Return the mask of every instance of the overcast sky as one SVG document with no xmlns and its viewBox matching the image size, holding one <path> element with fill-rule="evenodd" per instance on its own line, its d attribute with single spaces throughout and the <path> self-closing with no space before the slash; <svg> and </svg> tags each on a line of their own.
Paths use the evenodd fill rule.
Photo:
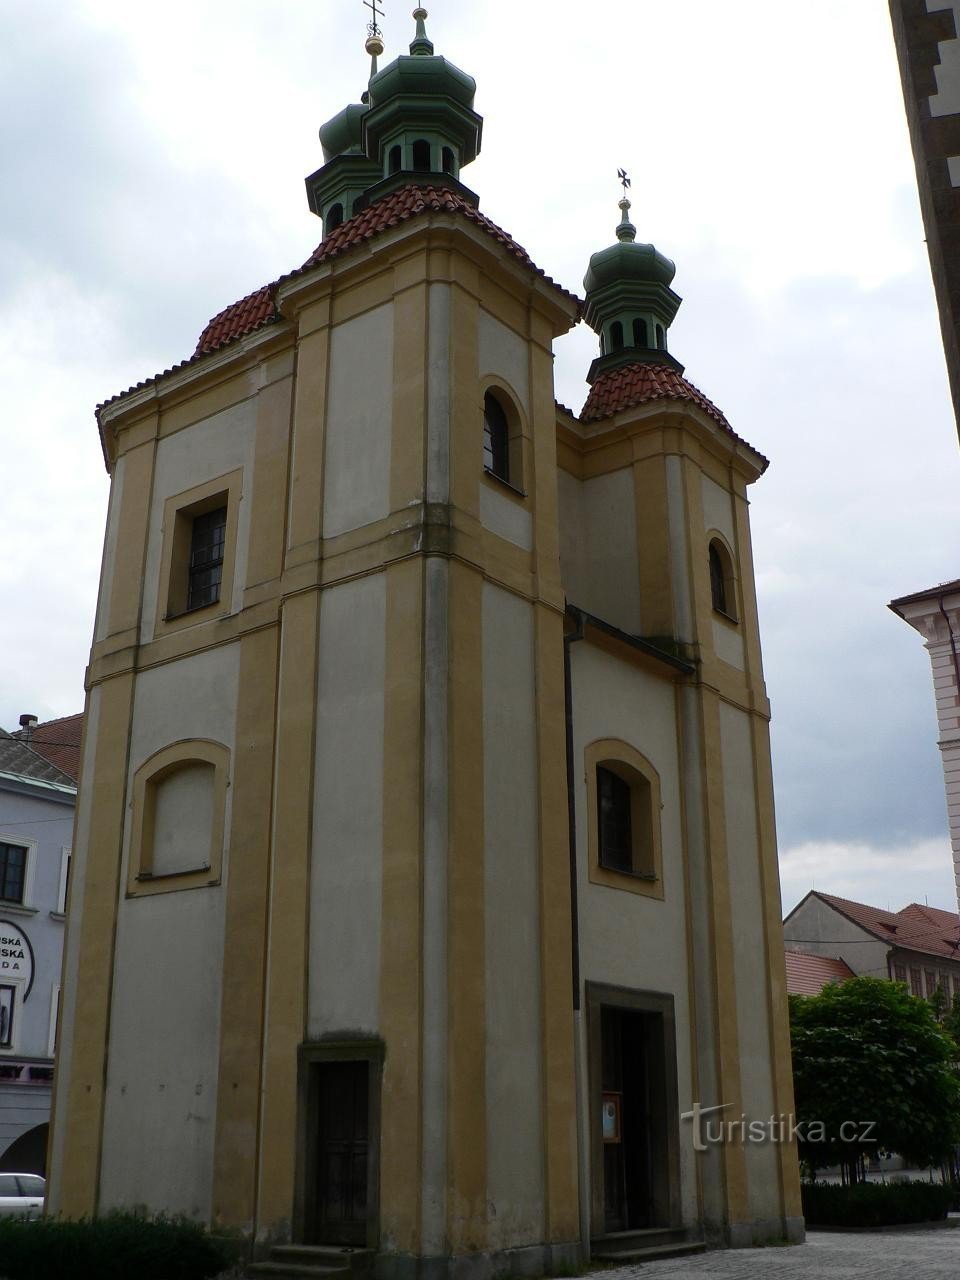
<svg viewBox="0 0 960 1280">
<path fill-rule="evenodd" d="M 463 175 L 492 219 L 511 232 L 549 274 L 577 292 L 590 254 L 613 240 L 620 165 L 633 174 L 634 224 L 678 263 L 675 286 L 685 300 L 671 333 L 671 349 L 698 385 L 773 465 L 753 489 L 753 531 L 773 736 L 785 909 L 812 886 L 896 909 L 911 899 L 955 909 L 931 679 L 922 639 L 884 607 L 891 598 L 960 575 L 958 454 L 889 19 L 881 0 L 808 0 L 802 7 L 751 0 L 524 5 L 438 0 L 427 25 L 438 50 L 477 77 L 484 153 Z M 0 464 L 4 478 L 6 553 L 0 560 L 0 725 L 12 729 L 24 710 L 48 718 L 79 711 L 96 595 L 107 486 L 92 408 L 97 402 L 190 355 L 204 322 L 223 306 L 302 262 L 321 236 L 307 208 L 302 179 L 322 162 L 316 128 L 365 87 L 365 11 L 360 0 L 176 0 L 135 5 L 114 0 L 7 0 L 0 15 L 0 110 L 4 124 L 0 216 Z M 557 345 L 557 397 L 579 410 L 597 339 L 584 325 Z M 387 58 L 405 50 L 414 30 L 408 8 L 386 2 Z"/>
</svg>

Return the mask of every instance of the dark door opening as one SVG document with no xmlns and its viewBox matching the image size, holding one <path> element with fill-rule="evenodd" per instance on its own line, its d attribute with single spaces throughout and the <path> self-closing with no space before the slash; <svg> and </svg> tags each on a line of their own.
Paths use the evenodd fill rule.
<svg viewBox="0 0 960 1280">
<path fill-rule="evenodd" d="M 369 1087 L 370 1065 L 367 1061 L 338 1061 L 314 1064 L 312 1068 L 316 1123 L 314 1157 L 313 1202 L 308 1221 L 309 1242 L 316 1244 L 341 1244 L 365 1246 L 367 1239 L 369 1168 L 370 1162 L 369 1119 Z"/>
<path fill-rule="evenodd" d="M 606 1232 L 637 1230 L 654 1225 L 653 1108 L 648 1015 L 616 1008 L 602 1008 L 602 1131 L 604 1198 L 604 1228 Z"/>
</svg>

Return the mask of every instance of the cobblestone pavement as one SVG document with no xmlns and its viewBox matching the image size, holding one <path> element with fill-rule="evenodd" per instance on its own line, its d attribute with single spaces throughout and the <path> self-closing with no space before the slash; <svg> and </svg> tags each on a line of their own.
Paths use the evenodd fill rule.
<svg viewBox="0 0 960 1280">
<path fill-rule="evenodd" d="M 879 1280 L 956 1280 L 960 1274 L 960 1230 L 938 1230 L 848 1234 L 808 1232 L 807 1244 L 792 1247 L 714 1251 L 684 1258 L 629 1265 L 595 1274 L 594 1280 L 688 1280 L 810 1280 L 858 1280 L 862 1277 Z"/>
</svg>

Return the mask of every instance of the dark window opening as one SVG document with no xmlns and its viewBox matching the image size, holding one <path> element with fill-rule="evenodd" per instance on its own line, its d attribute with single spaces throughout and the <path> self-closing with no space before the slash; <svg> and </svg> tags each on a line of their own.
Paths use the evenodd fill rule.
<svg viewBox="0 0 960 1280">
<path fill-rule="evenodd" d="M 641 318 L 635 318 L 633 321 L 633 346 L 640 348 L 644 348 L 648 347 L 648 328 L 646 320 Z"/>
<path fill-rule="evenodd" d="M 658 324 L 656 328 L 657 349 L 663 350 L 666 348 L 664 327 Z"/>
<path fill-rule="evenodd" d="M 715 543 L 711 543 L 709 550 L 709 557 L 712 603 L 713 608 L 725 613 L 727 612 L 727 600 L 726 585 L 723 562 L 718 548 Z"/>
<path fill-rule="evenodd" d="M 506 414 L 501 404 L 493 394 L 489 392 L 484 396 L 484 426 L 483 457 L 485 469 L 504 481 L 509 481 L 509 427 Z"/>
<path fill-rule="evenodd" d="M 390 149 L 388 160 L 390 175 L 400 171 L 402 166 L 402 149 L 400 145 L 396 145 Z"/>
<path fill-rule="evenodd" d="M 413 158 L 413 170 L 419 172 L 427 172 L 431 171 L 431 152 L 430 143 L 422 139 L 414 141 L 412 150 Z"/>
<path fill-rule="evenodd" d="M 366 205 L 366 201 L 365 196 L 361 195 L 354 200 L 352 206 L 352 214 L 355 215 L 363 209 Z"/>
<path fill-rule="evenodd" d="M 455 173 L 455 156 L 453 150 L 448 147 L 444 147 L 442 153 L 443 172 L 452 175 Z"/>
<path fill-rule="evenodd" d="M 611 338 L 613 350 L 618 351 L 624 348 L 624 337 L 623 326 L 620 321 L 616 321 L 611 326 Z"/>
<path fill-rule="evenodd" d="M 342 204 L 336 203 L 328 210 L 326 221 L 326 229 L 328 233 L 341 225 L 344 220 L 344 212 Z"/>
<path fill-rule="evenodd" d="M 610 770 L 602 766 L 597 766 L 597 783 L 599 842 L 599 860 L 602 867 L 624 872 L 633 872 L 633 845 L 631 811 L 631 789 L 628 783 Z"/>
<path fill-rule="evenodd" d="M 0 898 L 9 902 L 23 903 L 24 898 L 27 851 L 25 847 L 0 842 Z"/>
<path fill-rule="evenodd" d="M 224 554 L 227 510 L 225 506 L 194 518 L 192 525 L 186 610 L 192 610 L 217 602 L 220 597 Z"/>
</svg>

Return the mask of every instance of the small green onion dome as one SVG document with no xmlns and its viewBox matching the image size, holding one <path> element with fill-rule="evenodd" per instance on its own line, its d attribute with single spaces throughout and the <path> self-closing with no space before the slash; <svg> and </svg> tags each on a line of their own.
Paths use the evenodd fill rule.
<svg viewBox="0 0 960 1280">
<path fill-rule="evenodd" d="M 362 120 L 369 107 L 359 103 L 350 104 L 330 120 L 320 127 L 319 134 L 325 162 L 329 162 L 337 156 L 350 153 L 363 153 Z"/>
<path fill-rule="evenodd" d="M 434 54 L 434 45 L 427 35 L 425 24 L 427 13 L 424 8 L 417 8 L 413 15 L 417 23 L 416 37 L 410 46 L 410 54 L 400 56 L 371 79 L 369 88 L 371 104 L 376 108 L 392 97 L 403 95 L 447 97 L 472 111 L 476 90 L 475 80 L 442 56 Z"/>
<path fill-rule="evenodd" d="M 617 229 L 618 242 L 594 254 L 591 258 L 583 283 L 587 294 L 595 293 L 606 286 L 636 282 L 670 286 L 676 273 L 676 265 L 651 244 L 635 243 L 636 229 L 628 219 L 629 202 L 624 200 L 619 203 L 623 213 L 622 220 Z"/>
<path fill-rule="evenodd" d="M 412 54 L 400 56 L 376 75 L 370 83 L 371 104 L 376 107 L 395 96 L 414 96 L 447 97 L 472 110 L 476 91 L 476 80 L 440 55 Z"/>
</svg>

